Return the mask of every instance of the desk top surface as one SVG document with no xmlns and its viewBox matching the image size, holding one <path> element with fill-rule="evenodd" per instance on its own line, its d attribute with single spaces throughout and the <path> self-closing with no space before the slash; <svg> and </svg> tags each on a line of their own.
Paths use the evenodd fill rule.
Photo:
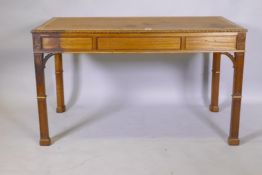
<svg viewBox="0 0 262 175">
<path fill-rule="evenodd" d="M 32 30 L 32 33 L 43 32 L 246 32 L 246 29 L 230 21 L 223 17 L 214 17 L 208 16 L 210 17 L 56 17 L 52 18 L 43 24 L 36 28 Z"/>
</svg>

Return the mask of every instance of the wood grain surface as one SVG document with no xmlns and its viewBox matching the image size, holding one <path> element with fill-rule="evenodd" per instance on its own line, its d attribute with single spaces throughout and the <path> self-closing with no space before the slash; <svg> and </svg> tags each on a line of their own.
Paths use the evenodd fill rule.
<svg viewBox="0 0 262 175">
<path fill-rule="evenodd" d="M 54 17 L 42 25 L 32 30 L 32 32 L 48 32 L 52 31 L 55 32 L 109 32 L 107 31 L 116 32 L 124 32 L 131 31 L 144 32 L 142 31 L 151 32 L 165 32 L 205 32 L 245 32 L 246 29 L 222 17 Z"/>
</svg>

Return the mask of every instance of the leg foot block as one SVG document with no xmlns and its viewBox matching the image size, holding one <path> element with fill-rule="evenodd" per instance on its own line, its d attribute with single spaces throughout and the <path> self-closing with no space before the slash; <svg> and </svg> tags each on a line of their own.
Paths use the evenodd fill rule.
<svg viewBox="0 0 262 175">
<path fill-rule="evenodd" d="M 47 146 L 51 145 L 51 139 L 50 138 L 46 138 L 44 139 L 40 139 L 40 145 L 43 146 Z"/>
<path fill-rule="evenodd" d="M 65 112 L 66 108 L 65 106 L 60 106 L 62 107 L 57 107 L 56 110 L 57 113 L 61 113 Z"/>
<path fill-rule="evenodd" d="M 236 146 L 240 144 L 240 140 L 237 138 L 228 138 L 228 144 L 234 146 Z"/>
<path fill-rule="evenodd" d="M 209 108 L 210 111 L 213 112 L 219 112 L 219 106 L 214 106 L 210 105 Z"/>
</svg>

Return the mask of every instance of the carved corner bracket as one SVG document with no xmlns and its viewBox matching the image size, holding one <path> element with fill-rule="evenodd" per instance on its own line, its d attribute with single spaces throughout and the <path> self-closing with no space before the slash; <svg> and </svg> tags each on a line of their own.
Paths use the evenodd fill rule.
<svg viewBox="0 0 262 175">
<path fill-rule="evenodd" d="M 221 52 L 221 55 L 225 55 L 232 61 L 233 65 L 235 65 L 235 61 L 236 57 L 232 54 L 228 52 Z"/>
<path fill-rule="evenodd" d="M 43 63 L 44 69 L 46 64 L 46 63 L 50 57 L 54 56 L 54 53 L 50 53 L 46 55 L 43 57 Z"/>
</svg>

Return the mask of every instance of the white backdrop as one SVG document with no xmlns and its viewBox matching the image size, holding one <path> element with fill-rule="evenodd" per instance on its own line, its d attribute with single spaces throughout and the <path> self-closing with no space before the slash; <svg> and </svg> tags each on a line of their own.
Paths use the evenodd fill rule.
<svg viewBox="0 0 262 175">
<path fill-rule="evenodd" d="M 223 16 L 249 29 L 247 36 L 247 47 L 243 95 L 243 103 L 258 103 L 262 101 L 262 70 L 260 66 L 262 62 L 259 55 L 261 48 L 259 44 L 262 37 L 262 4 L 260 0 L 253 1 L 241 0 L 237 1 L 229 0 L 214 1 L 208 0 L 196 1 L 190 0 L 178 1 L 170 0 L 154 1 L 150 0 L 126 1 L 113 0 L 107 1 L 103 0 L 55 1 L 48 0 L 34 1 L 30 0 L 20 1 L 1 1 L 0 12 L 0 20 L 1 24 L 0 31 L 0 77 L 1 81 L 0 92 L 0 107 L 3 111 L 8 109 L 13 110 L 13 106 L 23 109 L 21 104 L 29 106 L 36 113 L 34 65 L 33 67 L 31 29 L 54 16 L 209 16 Z M 121 54 L 110 55 L 102 54 L 84 54 L 76 55 L 64 54 L 64 61 L 65 100 L 68 108 L 75 106 L 90 109 L 107 105 L 166 104 L 194 104 L 208 106 L 210 95 L 210 80 L 212 59 L 209 54 Z M 232 83 L 232 65 L 229 59 L 223 57 L 221 75 L 221 86 L 220 101 L 223 107 L 230 107 Z M 55 92 L 53 59 L 49 59 L 46 71 L 46 82 L 49 110 L 55 110 Z"/>
<path fill-rule="evenodd" d="M 94 174 L 148 174 L 174 174 L 170 172 L 183 172 L 178 174 L 243 174 L 255 174 L 261 171 L 261 143 L 252 142 L 262 136 L 261 124 L 262 82 L 261 56 L 262 22 L 262 0 L 256 0 L 147 0 L 0 0 L 0 134 L 1 138 L 0 151 L 0 174 L 30 174 L 42 174 L 63 174 L 81 174 L 82 169 Z M 210 97 L 211 69 L 212 60 L 209 54 L 96 54 L 64 55 L 64 75 L 65 97 L 67 112 L 62 114 L 55 114 L 56 102 L 55 98 L 54 59 L 49 59 L 46 70 L 46 81 L 50 130 L 50 135 L 53 141 L 58 141 L 52 147 L 40 149 L 37 145 L 39 138 L 34 69 L 32 50 L 32 42 L 30 30 L 54 16 L 223 16 L 243 26 L 248 28 L 243 93 L 243 104 L 241 119 L 240 136 L 243 146 L 238 148 L 225 147 L 229 124 L 233 69 L 230 59 L 223 57 L 221 68 L 220 104 L 221 108 L 221 113 L 212 113 L 208 112 Z M 109 137 L 158 137 L 163 138 L 171 136 L 171 140 L 161 140 L 137 141 L 112 140 L 108 141 L 100 140 L 84 139 L 91 137 Z M 199 142 L 194 141 L 174 140 L 187 137 L 200 138 L 210 137 L 218 140 Z M 72 173 L 73 169 L 79 173 Z"/>
<path fill-rule="evenodd" d="M 262 70 L 258 68 L 262 63 L 259 54 L 261 49 L 259 43 L 262 37 L 261 9 L 262 5 L 261 1 L 257 0 L 252 1 L 242 0 L 237 1 L 229 0 L 213 1 L 209 0 L 195 1 L 191 0 L 177 1 L 171 0 L 153 1 L 149 0 L 129 1 L 112 0 L 108 1 L 97 0 L 59 1 L 44 0 L 38 1 L 27 0 L 23 1 L 7 1 L 1 0 L 0 12 L 1 10 L 0 47 L 1 94 L 0 103 L 7 105 L 32 99 L 35 95 L 35 88 L 32 52 L 32 44 L 30 30 L 53 16 L 206 16 L 210 15 L 223 16 L 248 28 L 246 61 L 244 82 L 243 103 L 256 103 L 262 100 Z M 75 56 L 71 55 L 64 55 L 64 71 L 66 98 L 67 103 L 81 102 L 108 101 L 124 100 L 133 103 L 167 103 L 172 102 L 179 103 L 202 103 L 208 106 L 209 100 L 210 78 L 212 61 L 208 55 L 198 54 L 181 55 L 177 54 L 165 54 L 113 55 L 92 54 Z M 232 85 L 232 66 L 228 58 L 223 58 L 222 65 L 221 102 L 230 100 Z M 49 99 L 53 103 L 50 97 L 54 96 L 54 83 L 53 60 L 50 59 L 46 71 L 46 77 Z"/>
</svg>

